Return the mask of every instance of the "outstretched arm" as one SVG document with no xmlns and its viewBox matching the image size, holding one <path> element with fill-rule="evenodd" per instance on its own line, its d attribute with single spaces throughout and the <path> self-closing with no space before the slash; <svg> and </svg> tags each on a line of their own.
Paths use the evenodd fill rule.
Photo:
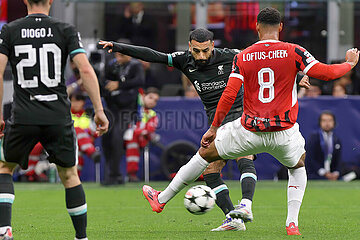
<svg viewBox="0 0 360 240">
<path fill-rule="evenodd" d="M 358 49 L 354 48 L 353 49 L 349 49 L 346 53 L 345 60 L 346 58 L 346 62 L 339 64 L 333 64 L 329 65 L 318 62 L 313 65 L 307 72 L 305 72 L 308 76 L 322 80 L 327 81 L 339 78 L 344 75 L 353 68 L 357 64 L 359 57 L 359 53 Z"/>
<path fill-rule="evenodd" d="M 150 48 L 146 47 L 136 46 L 127 44 L 119 43 L 104 41 L 99 41 L 99 45 L 102 45 L 104 49 L 109 48 L 108 53 L 115 52 L 119 52 L 126 55 L 149 62 L 168 64 L 168 54 L 156 51 Z"/>
</svg>

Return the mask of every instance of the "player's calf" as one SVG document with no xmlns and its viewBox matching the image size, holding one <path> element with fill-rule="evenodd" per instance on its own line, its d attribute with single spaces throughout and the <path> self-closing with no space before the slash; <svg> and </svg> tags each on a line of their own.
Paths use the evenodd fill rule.
<svg viewBox="0 0 360 240">
<path fill-rule="evenodd" d="M 11 228 L 11 219 L 12 205 L 14 201 L 15 196 L 14 194 L 14 190 L 12 176 L 11 174 L 0 174 L 0 214 L 1 212 L 0 221 L 0 239 L 12 239 Z"/>
<path fill-rule="evenodd" d="M 216 203 L 219 208 L 224 212 L 224 215 L 228 214 L 233 208 L 234 210 L 233 204 L 230 198 L 228 188 L 224 182 L 221 177 L 221 171 L 226 164 L 226 160 L 220 160 L 210 163 L 210 164 L 205 170 L 203 174 L 206 184 L 215 192 L 216 196 Z"/>
<path fill-rule="evenodd" d="M 87 221 L 87 206 L 85 198 L 85 194 L 82 186 L 81 184 L 79 185 L 71 188 L 67 188 L 65 189 L 66 197 L 66 207 L 69 214 L 72 220 L 76 233 L 76 239 L 87 239 L 86 233 Z"/>
<path fill-rule="evenodd" d="M 242 195 L 242 199 L 240 202 L 241 207 L 245 209 L 246 209 L 247 212 L 251 213 L 251 218 L 251 220 L 249 219 L 244 219 L 245 222 L 248 221 L 252 221 L 252 215 L 251 210 L 252 206 L 252 202 L 256 184 L 257 180 L 256 170 L 254 164 L 253 160 L 254 156 L 248 156 L 237 159 L 238 166 L 241 174 L 240 182 L 241 182 Z"/>
</svg>

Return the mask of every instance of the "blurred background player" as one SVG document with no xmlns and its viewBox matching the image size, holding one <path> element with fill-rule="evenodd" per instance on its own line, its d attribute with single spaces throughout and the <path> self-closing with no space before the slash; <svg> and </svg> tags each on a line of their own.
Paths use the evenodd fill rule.
<svg viewBox="0 0 360 240">
<path fill-rule="evenodd" d="M 127 171 L 128 176 L 130 182 L 135 182 L 139 181 L 137 174 L 139 168 L 140 150 L 145 147 L 154 136 L 155 131 L 158 125 L 158 118 L 155 111 L 152 109 L 157 106 L 157 102 L 159 99 L 159 92 L 157 88 L 150 87 L 144 92 L 140 93 L 141 97 L 139 109 L 138 114 L 138 119 L 136 123 L 131 126 L 124 134 L 124 139 L 126 151 Z"/>
<path fill-rule="evenodd" d="M 123 184 L 124 180 L 119 169 L 121 160 L 124 154 L 125 154 L 123 136 L 130 123 L 134 121 L 137 114 L 137 109 L 138 89 L 144 87 L 145 81 L 144 69 L 141 63 L 137 60 L 120 53 L 115 53 L 115 58 L 108 63 L 105 70 L 105 80 L 102 84 L 102 92 L 107 108 L 112 116 L 109 120 L 113 120 L 110 128 L 108 134 L 104 135 L 102 139 L 102 147 L 105 158 L 105 168 L 103 185 L 112 185 Z"/>
<path fill-rule="evenodd" d="M 25 0 L 24 2 L 27 6 L 28 16 L 17 20 L 3 26 L 0 35 L 0 105 L 2 105 L 3 89 L 3 77 L 5 68 L 9 60 L 13 73 L 14 99 L 11 119 L 6 126 L 3 142 L 4 159 L 0 160 L 0 239 L 12 240 L 11 214 L 12 204 L 15 197 L 12 176 L 14 169 L 17 165 L 26 170 L 28 164 L 28 155 L 39 141 L 49 155 L 48 160 L 57 164 L 59 176 L 65 188 L 66 208 L 71 218 L 75 231 L 75 239 L 87 240 L 86 228 L 87 224 L 87 207 L 84 190 L 77 173 L 77 147 L 75 133 L 70 114 L 70 104 L 66 90 L 64 75 L 64 71 L 68 54 L 72 58 L 79 71 L 85 87 L 93 103 L 98 134 L 102 135 L 107 131 L 108 121 L 103 111 L 96 75 L 87 58 L 81 42 L 79 34 L 72 25 L 68 25 L 48 16 L 53 0 Z M 39 28 L 42 33 L 35 38 L 23 33 L 24 28 L 34 32 Z M 5 126 L 3 120 L 0 124 L 0 130 Z M 0 131 L 0 138 L 4 134 Z"/>
<path fill-rule="evenodd" d="M 94 141 L 98 136 L 96 132 L 96 126 L 88 115 L 85 108 L 86 97 L 82 91 L 78 90 L 70 94 L 72 120 L 74 121 L 74 126 L 77 138 L 79 150 L 78 157 L 78 163 L 77 167 L 79 171 L 79 177 L 84 164 L 84 160 L 83 155 L 85 155 L 92 159 L 96 163 L 100 162 L 101 155 L 99 151 L 99 148 L 94 146 Z"/>
</svg>

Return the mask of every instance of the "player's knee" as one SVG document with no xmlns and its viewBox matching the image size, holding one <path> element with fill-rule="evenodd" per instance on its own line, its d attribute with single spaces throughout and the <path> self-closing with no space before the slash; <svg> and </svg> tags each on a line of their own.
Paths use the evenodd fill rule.
<svg viewBox="0 0 360 240">
<path fill-rule="evenodd" d="M 199 152 L 200 156 L 206 160 L 206 161 L 211 162 L 221 159 L 218 155 L 216 148 L 215 149 L 214 145 L 211 145 L 207 148 L 200 147 Z"/>
<path fill-rule="evenodd" d="M 68 168 L 64 168 L 57 166 L 58 170 L 59 176 L 65 188 L 70 188 L 78 185 L 81 183 L 79 178 L 78 175 L 76 166 L 74 167 Z"/>
<path fill-rule="evenodd" d="M 248 159 L 254 161 L 255 159 L 255 155 L 247 155 L 249 156 L 240 157 L 236 159 L 237 162 L 242 159 Z"/>
<path fill-rule="evenodd" d="M 306 153 L 304 153 L 300 158 L 298 162 L 293 168 L 294 169 L 298 168 L 305 167 L 305 159 Z"/>
<path fill-rule="evenodd" d="M 256 175 L 256 171 L 253 160 L 253 155 L 245 157 L 244 157 L 238 160 L 237 159 L 239 169 L 241 174 L 246 173 L 252 173 Z"/>
<path fill-rule="evenodd" d="M 16 164 L 14 163 L 9 163 L 1 161 L 0 162 L 0 174 L 11 174 L 11 176 L 16 166 Z"/>
<path fill-rule="evenodd" d="M 226 164 L 226 161 L 222 160 L 218 160 L 220 161 L 215 161 L 211 163 L 210 164 L 205 170 L 203 174 L 205 175 L 207 174 L 216 173 L 220 173 L 222 169 Z"/>
</svg>

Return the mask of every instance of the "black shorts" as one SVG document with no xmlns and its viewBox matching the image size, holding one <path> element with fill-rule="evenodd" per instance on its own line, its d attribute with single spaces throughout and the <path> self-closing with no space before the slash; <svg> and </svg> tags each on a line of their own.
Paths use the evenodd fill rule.
<svg viewBox="0 0 360 240">
<path fill-rule="evenodd" d="M 48 160 L 50 162 L 66 168 L 72 167 L 76 165 L 78 161 L 77 154 L 77 143 L 76 134 L 72 123 L 67 125 L 29 125 L 7 124 L 4 132 L 3 145 L 3 150 L 5 161 L 8 162 L 18 163 L 25 170 L 28 166 L 28 158 L 30 153 L 35 145 L 40 142 L 49 155 Z"/>
</svg>

